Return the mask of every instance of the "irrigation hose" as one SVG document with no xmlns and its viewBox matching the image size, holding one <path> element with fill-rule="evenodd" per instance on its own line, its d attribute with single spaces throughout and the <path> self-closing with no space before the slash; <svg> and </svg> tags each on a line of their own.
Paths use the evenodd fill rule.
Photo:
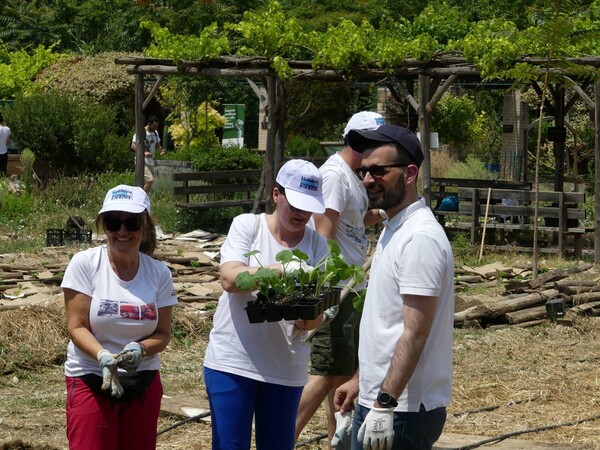
<svg viewBox="0 0 600 450">
<path fill-rule="evenodd" d="M 210 415 L 210 411 L 207 411 L 202 413 L 195 416 L 189 417 L 178 422 L 164 429 L 157 432 L 157 436 L 158 436 L 164 433 L 180 426 L 186 423 L 199 420 Z"/>
</svg>

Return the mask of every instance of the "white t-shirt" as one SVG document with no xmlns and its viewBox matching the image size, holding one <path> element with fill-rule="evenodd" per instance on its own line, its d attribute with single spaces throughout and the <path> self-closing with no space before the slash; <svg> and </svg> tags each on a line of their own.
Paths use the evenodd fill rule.
<svg viewBox="0 0 600 450">
<path fill-rule="evenodd" d="M 123 281 L 114 272 L 109 262 L 106 245 L 79 252 L 75 255 L 66 269 L 61 287 L 75 290 L 91 297 L 89 320 L 91 332 L 105 349 L 113 353 L 119 353 L 127 343 L 140 340 L 154 333 L 158 322 L 160 308 L 175 305 L 177 301 L 169 269 L 162 263 L 140 252 L 140 262 L 137 274 L 131 281 Z M 70 340 L 67 350 L 67 360 L 65 364 L 65 376 L 75 377 L 90 373 L 101 375 L 101 371 L 96 359 L 89 356 L 78 348 Z M 158 370 L 160 366 L 159 354 L 144 358 L 138 370 Z"/>
<path fill-rule="evenodd" d="M 418 412 L 421 404 L 428 410 L 448 405 L 451 395 L 454 294 L 454 262 L 452 249 L 443 229 L 436 220 L 424 200 L 420 199 L 387 221 L 378 242 L 371 268 L 371 273 L 360 328 L 359 354 L 360 368 L 360 382 L 359 403 L 365 407 L 372 408 L 388 370 L 397 342 L 404 331 L 403 294 L 438 297 L 430 334 L 414 373 L 398 401 L 397 412 Z"/>
<path fill-rule="evenodd" d="M 146 143 L 144 148 L 151 153 L 151 157 L 145 156 L 145 164 L 151 166 L 155 166 L 155 160 L 156 146 L 160 143 L 160 139 L 159 135 L 157 131 L 150 131 L 146 130 L 146 135 L 145 139 Z M 136 135 L 135 132 L 132 139 L 132 143 L 136 143 Z"/>
<path fill-rule="evenodd" d="M 2 125 L 0 125 L 0 154 L 6 154 L 8 150 L 7 147 L 7 141 L 10 135 L 11 135 L 11 131 L 9 127 Z"/>
<path fill-rule="evenodd" d="M 344 261 L 349 264 L 362 265 L 365 261 L 368 244 L 363 220 L 368 208 L 368 196 L 362 183 L 350 167 L 343 159 L 340 154 L 336 153 L 330 157 L 320 168 L 323 178 L 323 192 L 326 208 L 332 209 L 340 214 L 336 232 L 336 240 L 340 247 Z"/>
<path fill-rule="evenodd" d="M 224 292 L 219 299 L 204 360 L 204 366 L 211 369 L 234 374 L 256 380 L 287 386 L 303 386 L 307 381 L 310 346 L 305 342 L 306 332 L 295 328 L 293 321 L 250 323 L 245 308 L 248 302 L 255 299 L 255 295 L 249 292 L 239 293 Z M 280 251 L 291 249 L 278 243 L 269 231 L 265 215 L 261 215 L 257 232 L 255 233 L 256 220 L 254 214 L 242 214 L 234 219 L 222 248 L 220 264 L 232 261 L 240 261 L 251 267 L 260 266 L 254 256 L 248 257 L 243 255 L 253 250 L 261 250 L 256 256 L 264 266 L 276 263 L 275 257 Z M 326 240 L 307 226 L 303 239 L 294 249 L 298 249 L 309 255 L 308 264 L 313 266 L 328 254 Z M 316 241 L 316 251 L 312 250 Z"/>
</svg>

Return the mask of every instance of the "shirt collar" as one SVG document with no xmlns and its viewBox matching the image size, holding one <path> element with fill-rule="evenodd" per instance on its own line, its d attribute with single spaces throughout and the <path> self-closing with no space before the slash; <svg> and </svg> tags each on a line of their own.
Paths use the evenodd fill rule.
<svg viewBox="0 0 600 450">
<path fill-rule="evenodd" d="M 394 231 L 401 227 L 404 222 L 412 215 L 417 211 L 425 207 L 426 208 L 425 199 L 421 197 L 419 199 L 408 206 L 402 210 L 390 219 L 385 222 L 385 227 L 391 229 L 389 230 Z"/>
</svg>

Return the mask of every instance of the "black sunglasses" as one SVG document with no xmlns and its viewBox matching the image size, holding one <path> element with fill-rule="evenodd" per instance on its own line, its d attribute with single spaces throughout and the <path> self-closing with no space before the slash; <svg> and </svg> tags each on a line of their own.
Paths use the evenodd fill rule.
<svg viewBox="0 0 600 450">
<path fill-rule="evenodd" d="M 287 202 L 289 207 L 292 212 L 304 212 L 304 211 L 291 205 L 288 200 L 288 202 Z M 285 191 L 285 187 L 284 189 L 281 185 L 277 184 L 276 186 L 281 194 L 281 195 L 286 196 Z M 286 199 L 287 201 L 287 196 Z"/>
<path fill-rule="evenodd" d="M 357 169 L 356 172 L 359 178 L 363 181 L 367 174 L 370 173 L 371 177 L 375 179 L 380 179 L 384 177 L 388 172 L 387 168 L 397 167 L 402 168 L 400 167 L 405 167 L 409 164 L 403 163 L 394 163 L 396 164 L 380 165 L 375 165 L 368 167 L 362 167 Z"/>
<path fill-rule="evenodd" d="M 124 225 L 127 231 L 133 232 L 140 230 L 141 226 L 141 219 L 139 215 L 131 216 L 123 220 L 115 216 L 111 215 L 104 215 L 104 224 L 106 229 L 110 231 L 115 232 L 120 230 L 122 225 Z"/>
</svg>

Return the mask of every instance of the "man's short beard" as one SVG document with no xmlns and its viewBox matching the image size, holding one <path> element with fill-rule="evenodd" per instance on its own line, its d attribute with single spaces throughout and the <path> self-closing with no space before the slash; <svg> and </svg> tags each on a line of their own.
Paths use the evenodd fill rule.
<svg viewBox="0 0 600 450">
<path fill-rule="evenodd" d="M 396 187 L 393 191 L 385 190 L 384 188 L 384 193 L 382 197 L 379 201 L 372 201 L 370 207 L 373 208 L 378 208 L 386 210 L 396 207 L 404 202 L 407 192 L 403 176 Z"/>
</svg>

